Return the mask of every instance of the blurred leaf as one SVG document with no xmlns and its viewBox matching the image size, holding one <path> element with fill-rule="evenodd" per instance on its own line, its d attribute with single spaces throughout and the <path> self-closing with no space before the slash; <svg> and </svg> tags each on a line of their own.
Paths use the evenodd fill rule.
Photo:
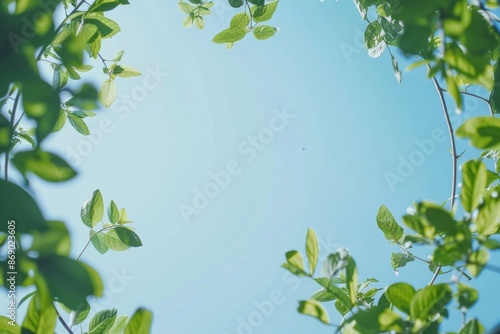
<svg viewBox="0 0 500 334">
<path fill-rule="evenodd" d="M 86 302 L 86 297 L 93 295 L 98 296 L 102 294 L 102 283 L 97 273 L 89 267 L 85 266 L 81 263 L 63 256 L 57 255 L 41 256 L 36 260 L 40 274 L 44 278 L 52 296 L 59 298 L 60 301 L 73 310 L 77 310 L 81 304 Z"/>
<path fill-rule="evenodd" d="M 12 322 L 12 320 L 6 317 L 2 316 L 0 316 L 0 333 L 5 334 L 21 334 L 21 328 L 18 324 L 14 322 L 14 326 L 8 322 Z"/>
<path fill-rule="evenodd" d="M 482 161 L 470 160 L 462 165 L 462 185 L 460 197 L 462 205 L 467 212 L 472 212 L 478 207 L 483 193 L 486 187 L 487 175 L 487 170 L 485 165 Z"/>
<path fill-rule="evenodd" d="M 309 228 L 307 232 L 306 243 L 306 254 L 308 258 L 309 264 L 309 270 L 311 275 L 313 275 L 316 268 L 318 262 L 319 252 L 319 246 L 317 236 L 315 231 L 311 228 Z"/>
<path fill-rule="evenodd" d="M 497 233 L 500 227 L 500 200 L 499 195 L 500 187 L 497 186 L 486 194 L 484 197 L 484 202 L 480 205 L 478 214 L 475 221 L 477 227 L 477 231 L 480 235 L 484 236 L 488 236 Z"/>
<path fill-rule="evenodd" d="M 117 96 L 117 91 L 116 86 L 114 80 L 110 79 L 107 79 L 103 84 L 100 91 L 99 92 L 99 100 L 103 105 L 103 106 L 107 108 L 111 106 L 111 105 L 115 100 Z"/>
<path fill-rule="evenodd" d="M 71 248 L 71 240 L 66 226 L 63 222 L 53 221 L 47 221 L 48 228 L 45 232 L 33 232 L 33 242 L 30 248 L 30 250 L 36 251 L 40 256 L 43 256 L 53 254 L 68 256 L 70 252 Z"/>
<path fill-rule="evenodd" d="M 477 319 L 473 318 L 474 319 L 470 319 L 460 331 L 458 334 L 480 334 L 484 333 L 484 328 L 481 324 Z M 491 333 L 494 334 L 494 332 Z"/>
<path fill-rule="evenodd" d="M 426 320 L 432 318 L 437 313 L 442 311 L 451 300 L 452 296 L 452 291 L 448 284 L 436 284 L 425 287 L 417 292 L 412 299 L 410 307 L 410 314 L 412 318 Z"/>
<path fill-rule="evenodd" d="M 8 210 L 0 210 L 0 220 L 5 223 L 0 224 L 0 232 L 8 233 L 7 222 L 11 220 L 22 222 L 21 224 L 16 224 L 16 233 L 30 233 L 33 231 L 45 231 L 48 227 L 38 206 L 30 195 L 24 190 L 18 186 L 2 179 L 0 179 L 0 202 L 4 208 L 8 208 Z"/>
<path fill-rule="evenodd" d="M 356 264 L 354 260 L 351 256 L 349 256 L 349 260 L 347 265 L 346 268 L 346 283 L 352 305 L 355 305 L 357 300 L 358 290 L 358 274 Z"/>
<path fill-rule="evenodd" d="M 327 312 L 320 303 L 314 300 L 309 300 L 305 301 L 299 301 L 299 305 L 298 310 L 299 313 L 311 316 L 316 318 L 322 322 L 326 324 L 329 324 L 329 317 Z"/>
<path fill-rule="evenodd" d="M 355 322 L 355 329 L 364 334 L 385 333 L 390 332 L 403 333 L 404 329 L 404 322 L 398 314 L 387 308 L 376 306 L 363 310 L 361 310 L 348 319 L 349 323 Z"/>
<path fill-rule="evenodd" d="M 109 334 L 122 334 L 124 331 L 127 324 L 128 317 L 126 316 L 118 316 L 114 322 L 113 326 L 110 329 L 108 333 Z"/>
<path fill-rule="evenodd" d="M 456 295 L 459 306 L 457 307 L 462 308 L 470 309 L 477 301 L 479 296 L 477 290 L 463 283 L 459 282 L 458 281 L 457 287 L 457 291 Z"/>
<path fill-rule="evenodd" d="M 62 110 L 60 110 L 60 112 L 52 132 L 57 132 L 62 129 L 67 119 L 66 113 Z"/>
<path fill-rule="evenodd" d="M 469 272 L 473 277 L 477 277 L 482 271 L 489 259 L 489 255 L 488 251 L 483 248 L 480 248 L 480 249 L 472 253 L 469 257 L 466 267 Z"/>
<path fill-rule="evenodd" d="M 407 314 L 410 314 L 410 309 L 411 301 L 415 294 L 416 294 L 416 290 L 410 285 L 406 283 L 397 283 L 390 285 L 387 289 L 385 293 L 388 300 L 396 307 L 401 311 Z"/>
<path fill-rule="evenodd" d="M 151 326 L 153 317 L 152 313 L 148 310 L 143 308 L 138 308 L 130 320 L 125 329 L 124 334 L 149 334 L 151 330 Z"/>
<path fill-rule="evenodd" d="M 12 128 L 10 123 L 4 116 L 0 114 L 0 154 L 4 153 L 5 152 L 9 149 L 11 142 L 12 132 Z"/>
<path fill-rule="evenodd" d="M 32 298 L 28 307 L 27 313 L 22 324 L 22 333 L 24 334 L 27 330 L 31 334 L 42 334 L 53 333 L 55 329 L 56 325 L 57 317 L 56 311 L 54 307 L 43 308 L 38 300 L 37 295 L 33 298 Z"/>
<path fill-rule="evenodd" d="M 35 151 L 21 151 L 16 153 L 12 160 L 13 163 L 18 170 L 24 175 L 30 172 L 47 181 L 52 182 L 60 182 L 68 180 L 76 176 L 77 173 L 68 163 L 58 156 L 52 153 L 37 150 Z"/>
</svg>

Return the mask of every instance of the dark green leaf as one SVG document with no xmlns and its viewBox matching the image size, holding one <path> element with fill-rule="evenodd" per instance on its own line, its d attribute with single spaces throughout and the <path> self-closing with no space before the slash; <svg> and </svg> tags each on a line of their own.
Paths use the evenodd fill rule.
<svg viewBox="0 0 500 334">
<path fill-rule="evenodd" d="M 457 295 L 456 293 L 459 308 L 463 308 L 470 309 L 477 301 L 479 296 L 477 290 L 463 283 L 459 282 L 458 284 L 458 288 Z"/>
<path fill-rule="evenodd" d="M 56 254 L 65 256 L 69 255 L 71 247 L 71 240 L 66 225 L 62 222 L 52 221 L 47 222 L 48 229 L 43 232 L 33 232 L 33 242 L 31 246 L 30 250 L 36 251 L 38 254 L 43 256 L 52 254 Z"/>
<path fill-rule="evenodd" d="M 13 163 L 20 172 L 24 175 L 30 172 L 47 181 L 54 182 L 60 182 L 68 180 L 76 176 L 78 173 L 61 158 L 53 153 L 45 152 L 37 150 L 38 151 L 23 151 L 16 153 L 12 160 Z"/>
<path fill-rule="evenodd" d="M 91 295 L 100 296 L 103 290 L 102 283 L 97 273 L 89 267 L 85 266 L 81 263 L 63 256 L 57 255 L 39 257 L 36 261 L 40 275 L 44 278 L 49 290 L 53 296 L 59 298 L 59 300 L 73 310 L 77 310 L 81 304 L 86 302 L 86 297 Z"/>
<path fill-rule="evenodd" d="M 116 233 L 118 237 L 122 242 L 128 246 L 133 247 L 138 247 L 142 246 L 142 243 L 140 239 L 135 232 L 126 227 L 118 226 L 117 226 L 113 228 L 113 229 Z"/>
</svg>

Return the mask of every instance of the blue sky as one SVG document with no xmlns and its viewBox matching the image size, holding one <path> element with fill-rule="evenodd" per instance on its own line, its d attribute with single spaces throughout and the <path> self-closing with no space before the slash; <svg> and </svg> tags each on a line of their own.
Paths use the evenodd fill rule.
<svg viewBox="0 0 500 334">
<path fill-rule="evenodd" d="M 89 230 L 79 221 L 80 204 L 99 187 L 107 204 L 112 198 L 121 208 L 125 206 L 145 246 L 122 253 L 99 254 L 91 248 L 81 258 L 96 267 L 109 285 L 104 299 L 93 303 L 95 312 L 103 308 L 119 308 L 119 314 L 131 314 L 139 304 L 154 310 L 154 333 L 212 333 L 216 334 L 285 333 L 330 333 L 332 329 L 296 312 L 297 301 L 305 299 L 319 288 L 307 282 L 290 277 L 280 266 L 288 249 L 303 250 L 307 227 L 315 228 L 320 238 L 322 258 L 339 247 L 347 247 L 357 260 L 361 278 L 377 277 L 381 288 L 396 280 L 389 261 L 390 251 L 398 251 L 386 243 L 374 220 L 380 204 L 388 206 L 398 219 L 414 201 L 426 199 L 440 203 L 450 197 L 451 163 L 444 119 L 434 87 L 421 70 L 403 74 L 403 84 L 396 83 L 388 53 L 375 60 L 367 56 L 360 41 L 365 26 L 352 2 L 314 1 L 301 4 L 282 1 L 271 23 L 281 29 L 270 41 L 255 41 L 250 35 L 230 50 L 210 42 L 214 34 L 226 27 L 235 11 L 219 0 L 203 31 L 181 28 L 183 16 L 175 2 L 147 1 L 121 7 L 109 15 L 121 25 L 122 33 L 104 43 L 102 54 L 109 59 L 124 48 L 123 63 L 140 69 L 144 76 L 117 80 L 119 99 L 109 110 L 98 110 L 98 116 L 88 122 L 93 138 L 80 137 L 69 125 L 48 141 L 48 146 L 73 162 L 81 174 L 73 181 L 55 186 L 36 181 L 32 183 L 47 217 L 64 220 L 71 228 L 75 256 L 85 244 Z M 222 170 L 231 175 L 225 186 L 187 220 L 179 209 L 184 205 L 191 206 L 197 190 L 202 192 Z M 398 279 L 424 286 L 433 274 L 423 265 L 415 264 L 400 271 Z M 484 307 L 476 310 L 489 328 L 498 320 L 488 313 L 495 297 L 483 291 Z M 388 173 L 398 174 L 409 159 L 418 162 L 393 185 L 386 180 Z M 466 115 L 486 114 L 482 105 L 468 101 Z M 99 84 L 105 80 L 97 62 L 94 74 L 86 78 Z M 493 282 L 496 274 L 484 273 L 475 286 Z M 260 135 L 265 140 L 249 154 L 252 140 Z M 332 323 L 340 323 L 340 318 L 331 310 Z M 426 153 L 419 147 L 427 142 Z"/>
</svg>

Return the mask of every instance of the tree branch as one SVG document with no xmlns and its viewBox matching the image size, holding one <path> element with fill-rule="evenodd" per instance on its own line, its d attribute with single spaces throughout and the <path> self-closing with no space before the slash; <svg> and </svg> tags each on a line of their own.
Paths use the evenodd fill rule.
<svg viewBox="0 0 500 334">
<path fill-rule="evenodd" d="M 54 309 L 56 310 L 57 316 L 59 321 L 67 331 L 70 334 L 74 334 L 74 333 L 68 325 L 64 320 L 54 305 Z"/>
</svg>

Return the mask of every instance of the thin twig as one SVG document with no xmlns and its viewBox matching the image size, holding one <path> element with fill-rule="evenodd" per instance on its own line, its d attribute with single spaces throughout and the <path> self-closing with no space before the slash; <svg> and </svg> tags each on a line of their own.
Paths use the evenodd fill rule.
<svg viewBox="0 0 500 334">
<path fill-rule="evenodd" d="M 439 264 L 438 265 L 431 280 L 428 285 L 428 286 L 432 285 L 435 281 L 441 270 L 442 266 L 443 265 Z"/>
<path fill-rule="evenodd" d="M 67 331 L 70 334 L 74 334 L 74 333 L 68 325 L 64 320 L 58 311 L 55 307 L 54 305 L 54 308 L 56 311 L 58 318 L 60 322 Z"/>
<path fill-rule="evenodd" d="M 439 84 L 438 80 L 434 76 L 432 79 L 437 90 L 441 103 L 446 121 L 449 133 L 452 151 L 452 160 L 453 164 L 452 179 L 451 205 L 451 209 L 453 209 L 455 201 L 456 188 L 457 176 L 457 164 L 458 156 L 456 152 L 456 146 L 454 134 L 453 129 L 450 118 L 447 105 L 443 94 L 443 90 Z"/>
</svg>

